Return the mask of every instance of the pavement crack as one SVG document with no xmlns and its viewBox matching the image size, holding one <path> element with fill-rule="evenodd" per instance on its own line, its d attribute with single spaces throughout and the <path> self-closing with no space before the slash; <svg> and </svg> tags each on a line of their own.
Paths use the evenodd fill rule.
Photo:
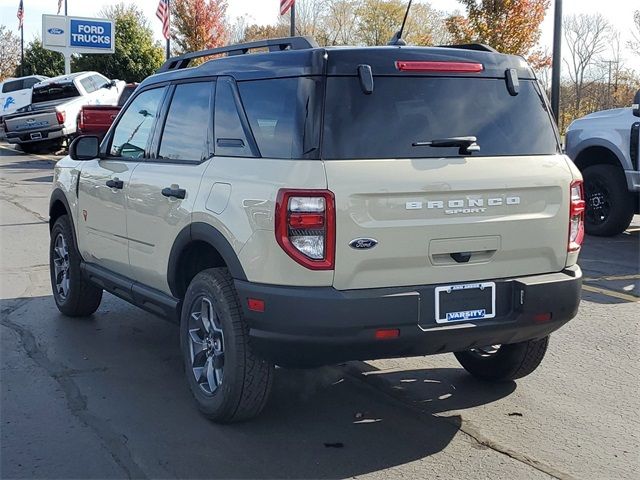
<svg viewBox="0 0 640 480">
<path fill-rule="evenodd" d="M 49 358 L 30 331 L 22 326 L 10 320 L 8 317 L 31 299 L 24 299 L 7 308 L 3 309 L 0 324 L 12 330 L 18 335 L 20 342 L 28 356 L 39 366 L 44 369 L 47 373 L 60 387 L 66 399 L 68 407 L 73 415 L 83 424 L 92 430 L 100 440 L 106 450 L 113 459 L 115 463 L 121 467 L 127 478 L 147 478 L 146 474 L 133 458 L 127 444 L 122 435 L 113 431 L 107 422 L 91 413 L 87 407 L 87 400 L 73 379 L 73 374 L 78 372 L 67 368 Z"/>
<path fill-rule="evenodd" d="M 380 393 L 421 415 L 428 415 L 458 428 L 467 438 L 481 446 L 499 453 L 549 476 L 561 480 L 575 480 L 575 477 L 552 466 L 503 445 L 485 436 L 467 420 L 463 418 L 460 412 L 457 413 L 462 421 L 460 424 L 447 416 L 432 412 L 413 401 L 399 390 L 391 388 L 387 382 L 376 375 L 363 375 L 367 371 L 374 371 L 378 369 L 366 363 L 364 368 L 350 362 L 343 371 L 352 379 Z"/>
<path fill-rule="evenodd" d="M 0 194 L 0 200 L 6 201 L 11 204 L 35 217 L 44 223 L 44 222 L 48 223 L 49 219 L 43 216 L 37 212 L 30 209 L 25 206 L 11 196 L 4 194 Z"/>
</svg>

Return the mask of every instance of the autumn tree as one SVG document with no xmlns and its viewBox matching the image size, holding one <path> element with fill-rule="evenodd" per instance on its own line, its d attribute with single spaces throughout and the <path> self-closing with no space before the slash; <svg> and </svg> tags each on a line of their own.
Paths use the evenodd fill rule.
<svg viewBox="0 0 640 480">
<path fill-rule="evenodd" d="M 13 75 L 20 60 L 20 38 L 16 35 L 4 25 L 0 25 L 0 81 Z"/>
<path fill-rule="evenodd" d="M 174 51 L 178 54 L 219 47 L 227 44 L 230 29 L 225 17 L 227 6 L 227 0 L 172 0 L 171 5 L 172 20 L 171 31 L 171 36 L 174 41 Z M 199 61 L 194 61 L 195 65 Z"/>
<path fill-rule="evenodd" d="M 521 55 L 525 56 L 536 69 L 550 62 L 549 56 L 544 56 L 536 47 L 541 35 L 540 27 L 551 0 L 458 0 L 465 6 L 467 13 L 466 17 L 459 15 L 453 16 L 447 19 L 447 27 L 455 43 L 466 43 L 475 42 L 487 44 L 503 53 Z"/>
<path fill-rule="evenodd" d="M 273 38 L 280 38 L 289 36 L 289 28 L 283 25 L 260 25 L 255 24 L 247 26 L 244 30 L 243 35 L 239 40 L 241 42 L 249 42 Z"/>
<path fill-rule="evenodd" d="M 134 4 L 121 3 L 104 8 L 99 14 L 100 17 L 115 20 L 115 51 L 113 55 L 83 54 L 74 62 L 74 70 L 92 70 L 97 71 L 110 78 L 115 78 L 125 80 L 129 82 L 139 82 L 156 71 L 162 64 L 164 60 L 164 51 L 161 45 L 153 41 L 153 34 L 148 21 L 141 9 Z"/>
</svg>

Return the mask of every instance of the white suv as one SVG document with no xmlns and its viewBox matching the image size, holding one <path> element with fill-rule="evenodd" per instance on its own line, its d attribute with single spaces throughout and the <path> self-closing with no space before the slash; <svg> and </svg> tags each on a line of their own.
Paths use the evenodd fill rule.
<svg viewBox="0 0 640 480">
<path fill-rule="evenodd" d="M 348 361 L 454 352 L 465 369 L 487 380 L 515 379 L 531 373 L 543 358 L 550 334 L 575 316 L 580 301 L 581 272 L 576 263 L 584 233 L 581 173 L 560 150 L 558 135 L 545 98 L 529 66 L 519 57 L 503 55 L 482 46 L 451 48 L 431 47 L 320 48 L 307 38 L 289 38 L 227 47 L 173 58 L 156 74 L 143 82 L 128 101 L 100 145 L 97 137 L 83 136 L 71 143 L 70 155 L 56 164 L 50 212 L 51 238 L 51 280 L 57 306 L 64 314 L 78 316 L 95 313 L 105 290 L 147 310 L 180 322 L 182 351 L 189 386 L 200 409 L 215 421 L 236 421 L 258 415 L 267 401 L 275 366 L 316 366 Z M 229 55 L 187 69 L 193 57 Z M 254 48 L 268 48 L 270 52 L 243 55 Z"/>
</svg>

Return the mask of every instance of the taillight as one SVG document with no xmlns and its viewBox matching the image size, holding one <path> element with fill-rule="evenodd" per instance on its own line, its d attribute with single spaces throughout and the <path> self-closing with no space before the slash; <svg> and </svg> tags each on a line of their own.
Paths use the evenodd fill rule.
<svg viewBox="0 0 640 480">
<path fill-rule="evenodd" d="M 56 117 L 59 124 L 64 124 L 66 119 L 66 112 L 64 111 L 57 111 L 56 113 Z"/>
<path fill-rule="evenodd" d="M 79 133 L 83 130 L 84 130 L 84 114 L 82 109 L 78 117 L 78 123 L 77 128 L 80 132 Z"/>
<path fill-rule="evenodd" d="M 463 62 L 433 61 L 395 61 L 396 68 L 400 71 L 417 72 L 443 72 L 466 73 L 478 73 L 483 71 L 483 65 L 479 63 Z"/>
<path fill-rule="evenodd" d="M 296 190 L 282 189 L 278 192 L 275 216 L 275 230 L 277 242 L 287 254 L 297 262 L 307 268 L 315 270 L 330 270 L 334 268 L 335 250 L 335 202 L 333 193 L 327 190 Z"/>
<path fill-rule="evenodd" d="M 583 180 L 574 180 L 570 186 L 570 210 L 569 214 L 570 218 L 568 248 L 568 252 L 576 252 L 580 250 L 584 237 L 584 221 L 585 203 L 583 189 Z"/>
</svg>

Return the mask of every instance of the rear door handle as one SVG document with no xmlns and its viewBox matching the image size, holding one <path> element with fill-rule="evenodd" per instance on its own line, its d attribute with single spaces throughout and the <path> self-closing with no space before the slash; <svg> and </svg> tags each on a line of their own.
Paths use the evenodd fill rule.
<svg viewBox="0 0 640 480">
<path fill-rule="evenodd" d="M 171 187 L 167 187 L 163 188 L 161 192 L 163 196 L 168 197 L 172 197 L 180 199 L 184 199 L 186 195 L 186 191 L 185 189 L 181 189 L 178 185 L 172 185 Z"/>
<path fill-rule="evenodd" d="M 121 179 L 120 181 L 117 177 L 109 180 L 106 182 L 106 186 L 113 189 L 123 189 L 124 183 Z"/>
</svg>

